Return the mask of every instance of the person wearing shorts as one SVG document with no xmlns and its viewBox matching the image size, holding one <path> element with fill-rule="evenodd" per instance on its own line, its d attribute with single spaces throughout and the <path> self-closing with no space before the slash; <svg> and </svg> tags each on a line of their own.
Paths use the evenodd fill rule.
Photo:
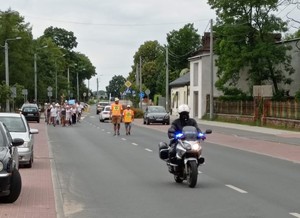
<svg viewBox="0 0 300 218">
<path fill-rule="evenodd" d="M 114 131 L 114 137 L 117 133 L 117 135 L 120 135 L 120 127 L 122 112 L 122 104 L 119 103 L 119 99 L 117 98 L 115 98 L 115 102 L 112 104 L 111 105 L 111 117 L 113 125 Z"/>
<path fill-rule="evenodd" d="M 131 127 L 131 123 L 133 122 L 134 118 L 134 113 L 132 109 L 131 111 L 130 105 L 127 105 L 126 109 L 123 112 L 123 120 L 125 125 L 126 135 L 130 135 Z"/>
</svg>

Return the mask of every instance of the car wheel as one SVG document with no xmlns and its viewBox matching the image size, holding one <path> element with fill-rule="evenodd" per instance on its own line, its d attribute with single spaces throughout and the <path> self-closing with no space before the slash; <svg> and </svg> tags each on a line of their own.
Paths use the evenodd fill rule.
<svg viewBox="0 0 300 218">
<path fill-rule="evenodd" d="M 147 123 L 148 126 L 150 123 L 150 122 L 148 118 L 146 123 Z"/>
<path fill-rule="evenodd" d="M 37 123 L 40 123 L 40 119 L 39 120 L 38 118 Z"/>
<path fill-rule="evenodd" d="M 25 165 L 25 167 L 30 168 L 32 168 L 33 160 L 33 155 L 32 155 L 28 163 L 28 164 Z"/>
<path fill-rule="evenodd" d="M 143 121 L 143 124 L 146 124 L 145 118 Z"/>
<path fill-rule="evenodd" d="M 0 201 L 4 203 L 11 203 L 15 202 L 18 198 L 21 192 L 22 183 L 20 174 L 18 170 L 16 169 L 14 169 L 12 173 L 10 188 L 10 194 L 8 196 L 4 196 L 0 198 Z"/>
</svg>

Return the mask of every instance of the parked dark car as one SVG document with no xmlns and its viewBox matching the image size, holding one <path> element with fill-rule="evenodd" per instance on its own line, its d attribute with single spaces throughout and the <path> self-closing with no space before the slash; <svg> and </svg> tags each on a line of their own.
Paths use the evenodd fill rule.
<svg viewBox="0 0 300 218">
<path fill-rule="evenodd" d="M 38 124 L 40 121 L 40 112 L 38 107 L 37 104 L 25 103 L 27 104 L 23 104 L 20 110 L 20 111 L 25 117 L 27 121 L 36 121 Z"/>
<path fill-rule="evenodd" d="M 4 123 L 0 122 L 0 202 L 5 203 L 11 203 L 15 202 L 18 198 L 21 192 L 22 184 L 21 177 L 19 172 L 18 155 L 18 151 L 16 146 L 22 145 L 25 141 L 23 139 L 17 138 L 12 139 L 12 138 Z"/>
<path fill-rule="evenodd" d="M 147 106 L 144 113 L 143 119 L 143 123 L 148 125 L 151 123 L 160 123 L 168 125 L 170 124 L 170 117 L 168 112 L 167 114 L 167 112 L 163 106 Z"/>
</svg>

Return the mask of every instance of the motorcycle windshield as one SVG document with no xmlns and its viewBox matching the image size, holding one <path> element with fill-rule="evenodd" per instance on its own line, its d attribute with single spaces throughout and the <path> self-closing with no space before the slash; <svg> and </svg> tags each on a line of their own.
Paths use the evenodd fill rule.
<svg viewBox="0 0 300 218">
<path fill-rule="evenodd" d="M 192 140 L 197 140 L 198 133 L 196 128 L 193 126 L 185 126 L 182 131 L 182 132 L 184 136 L 185 140 L 194 141 Z"/>
</svg>

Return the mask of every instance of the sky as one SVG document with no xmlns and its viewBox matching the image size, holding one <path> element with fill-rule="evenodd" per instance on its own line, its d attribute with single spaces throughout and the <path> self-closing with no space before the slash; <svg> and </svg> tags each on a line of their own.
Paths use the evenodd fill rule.
<svg viewBox="0 0 300 218">
<path fill-rule="evenodd" d="M 166 37 L 169 32 L 181 29 L 186 23 L 193 23 L 199 34 L 201 36 L 206 32 L 210 31 L 209 25 L 210 19 L 216 20 L 215 11 L 211 9 L 206 0 L 1 0 L 0 8 L 3 12 L 9 9 L 19 12 L 24 18 L 26 23 L 30 23 L 33 35 L 35 39 L 43 35 L 44 30 L 50 26 L 62 28 L 68 31 L 72 31 L 77 38 L 78 45 L 75 51 L 85 54 L 96 68 L 97 75 L 86 82 L 87 86 L 93 91 L 97 91 L 97 78 L 99 82 L 99 90 L 104 90 L 114 75 L 121 75 L 126 78 L 131 70 L 133 63 L 133 56 L 144 42 L 156 40 L 162 45 L 166 45 Z M 292 6 L 284 7 L 277 14 L 285 18 L 287 15 L 295 17 L 300 10 Z M 300 26 L 296 23 L 290 25 Z"/>
</svg>

